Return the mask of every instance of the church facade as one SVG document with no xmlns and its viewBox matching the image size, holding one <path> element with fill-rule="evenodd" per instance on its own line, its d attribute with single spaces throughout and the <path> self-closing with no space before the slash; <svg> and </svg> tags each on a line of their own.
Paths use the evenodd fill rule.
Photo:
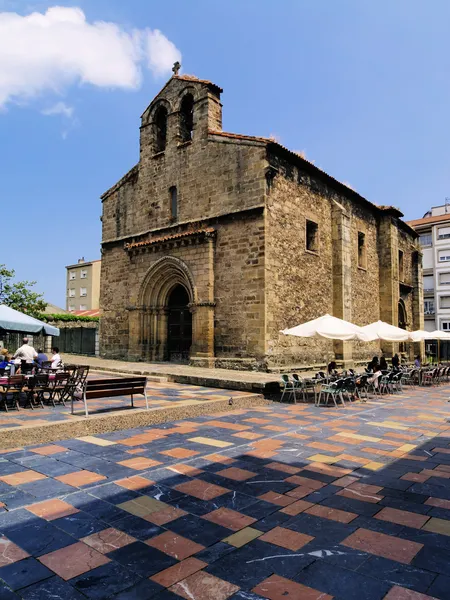
<svg viewBox="0 0 450 600">
<path fill-rule="evenodd" d="M 192 76 L 175 74 L 141 116 L 139 163 L 102 196 L 102 244 L 100 352 L 104 357 L 149 361 L 182 361 L 201 366 L 249 369 L 265 369 L 279 366 L 320 364 L 335 357 L 348 364 L 368 357 L 378 350 L 380 345 L 287 337 L 278 331 L 328 313 L 362 325 L 381 319 L 408 329 L 423 329 L 422 264 L 416 233 L 401 219 L 403 215 L 394 207 L 378 206 L 272 139 L 230 133 L 222 131 L 221 87 Z M 386 343 L 383 349 L 389 354 L 398 350 L 398 346 Z"/>
</svg>

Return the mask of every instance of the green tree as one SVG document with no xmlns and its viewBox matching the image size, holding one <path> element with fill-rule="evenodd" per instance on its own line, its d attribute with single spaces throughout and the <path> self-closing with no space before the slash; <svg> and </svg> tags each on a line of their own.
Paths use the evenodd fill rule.
<svg viewBox="0 0 450 600">
<path fill-rule="evenodd" d="M 47 304 L 44 300 L 43 295 L 35 292 L 31 288 L 37 283 L 34 281 L 26 281 L 16 282 L 12 281 L 15 275 L 15 271 L 8 269 L 5 264 L 0 264 L 0 270 L 1 294 L 0 298 L 2 303 L 14 309 L 32 316 L 37 317 L 45 310 Z"/>
</svg>

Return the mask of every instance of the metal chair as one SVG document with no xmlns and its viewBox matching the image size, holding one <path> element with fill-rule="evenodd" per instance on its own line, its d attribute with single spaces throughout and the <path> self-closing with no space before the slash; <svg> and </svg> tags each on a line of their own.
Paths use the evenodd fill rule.
<svg viewBox="0 0 450 600">
<path fill-rule="evenodd" d="M 296 383 L 292 380 L 286 374 L 282 374 L 281 377 L 280 387 L 282 390 L 282 395 L 280 401 L 281 403 L 286 393 L 289 393 L 289 397 L 294 396 L 294 404 L 296 401 Z"/>
<path fill-rule="evenodd" d="M 340 399 L 343 406 L 345 406 L 344 400 L 342 395 L 343 391 L 344 379 L 338 379 L 338 380 L 329 384 L 323 384 L 321 388 L 316 406 L 320 406 L 322 395 L 324 396 L 324 400 L 326 400 L 325 405 L 327 405 L 331 397 L 337 409 L 336 397 Z"/>
</svg>

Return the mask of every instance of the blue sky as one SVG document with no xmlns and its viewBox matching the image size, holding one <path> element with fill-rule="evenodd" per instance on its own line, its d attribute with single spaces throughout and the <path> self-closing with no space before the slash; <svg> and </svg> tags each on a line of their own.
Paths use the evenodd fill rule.
<svg viewBox="0 0 450 600">
<path fill-rule="evenodd" d="M 204 0 L 157 2 L 149 0 L 83 0 L 62 2 L 0 0 L 0 173 L 3 214 L 3 261 L 22 279 L 34 279 L 47 301 L 65 306 L 65 266 L 83 256 L 90 259 L 100 258 L 100 195 L 137 162 L 138 153 L 139 116 L 171 74 L 167 66 L 178 50 L 182 57 L 183 72 L 210 79 L 224 88 L 224 130 L 257 135 L 275 135 L 286 147 L 306 153 L 307 158 L 372 201 L 399 206 L 407 219 L 421 217 L 431 205 L 441 204 L 450 193 L 449 172 L 450 39 L 448 35 L 450 4 L 447 0 L 378 0 L 374 2 L 358 0 Z M 54 6 L 77 7 L 84 12 L 87 25 L 100 21 L 117 24 L 115 39 L 106 42 L 125 44 L 128 55 L 116 47 L 102 62 L 100 49 L 91 38 L 73 38 L 52 28 L 57 51 L 52 54 L 25 19 L 14 20 L 27 43 L 23 49 L 20 35 L 1 35 L 6 13 L 16 12 L 23 17 L 35 11 L 42 13 Z M 164 44 L 153 51 L 153 70 L 147 68 L 147 56 L 136 57 L 121 35 L 138 29 L 141 49 L 149 30 L 161 30 Z M 7 86 L 2 90 L 1 81 L 6 71 Z M 12 31 L 8 21 L 2 32 Z"/>
</svg>

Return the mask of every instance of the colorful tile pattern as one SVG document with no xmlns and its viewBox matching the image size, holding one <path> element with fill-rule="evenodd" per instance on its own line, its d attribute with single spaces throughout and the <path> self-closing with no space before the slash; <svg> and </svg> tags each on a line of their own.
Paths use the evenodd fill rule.
<svg viewBox="0 0 450 600">
<path fill-rule="evenodd" d="M 318 409 L 308 404 L 286 405 L 277 404 L 184 421 L 73 439 L 0 453 L 0 598 L 18 597 L 106 598 L 125 600 L 132 598 L 177 599 L 311 599 L 418 600 L 447 598 L 450 585 L 450 386 L 428 389 L 405 390 L 403 394 L 375 399 L 366 404 L 354 403 L 341 409 Z M 185 394 L 196 394 L 189 385 Z"/>
</svg>

